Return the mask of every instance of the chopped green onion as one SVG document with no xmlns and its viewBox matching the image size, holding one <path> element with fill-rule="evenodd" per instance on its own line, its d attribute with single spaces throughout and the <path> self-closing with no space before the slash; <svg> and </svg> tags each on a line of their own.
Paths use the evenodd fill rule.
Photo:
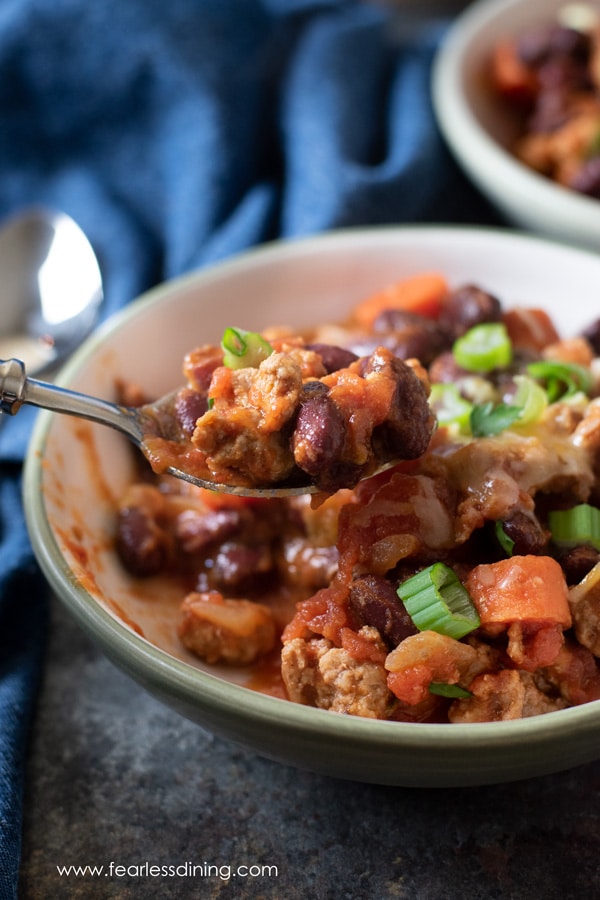
<svg viewBox="0 0 600 900">
<path fill-rule="evenodd" d="M 593 384 L 591 372 L 583 366 L 573 363 L 550 361 L 539 361 L 527 365 L 527 371 L 533 377 L 544 382 L 549 402 L 552 403 L 559 399 L 570 397 L 581 391 L 586 394 L 590 394 Z"/>
<path fill-rule="evenodd" d="M 469 371 L 484 372 L 489 372 L 495 369 L 507 366 L 512 361 L 512 345 L 506 328 L 503 323 L 483 323 L 473 327 L 455 341 L 453 348 L 453 354 L 456 361 L 461 367 Z"/>
<path fill-rule="evenodd" d="M 468 593 L 452 569 L 443 563 L 439 562 L 433 564 L 405 581 L 398 587 L 397 592 L 416 627 L 421 631 L 430 630 L 453 638 L 458 639 L 479 627 L 480 623 L 479 617 Z"/>
<path fill-rule="evenodd" d="M 498 541 L 502 548 L 509 557 L 512 556 L 515 542 L 506 533 L 502 521 L 497 521 L 495 525 L 495 533 Z"/>
<path fill-rule="evenodd" d="M 440 425 L 445 426 L 456 425 L 462 431 L 468 431 L 470 414 L 473 405 L 462 397 L 455 384 L 435 383 L 431 385 L 430 402 L 431 407 Z"/>
<path fill-rule="evenodd" d="M 522 375 L 515 375 L 514 380 L 517 385 L 517 390 L 511 402 L 516 406 L 521 408 L 521 413 L 518 420 L 518 424 L 526 424 L 539 420 L 548 405 L 548 396 L 545 390 L 532 378 Z"/>
<path fill-rule="evenodd" d="M 471 692 L 456 684 L 449 684 L 432 682 L 429 686 L 429 692 L 436 695 L 449 698 L 455 698 L 460 699 L 467 698 L 472 696 Z"/>
<path fill-rule="evenodd" d="M 247 367 L 256 367 L 273 352 L 272 346 L 259 333 L 247 331 L 242 329 L 229 327 L 225 329 L 221 343 L 224 353 L 223 364 L 230 368 L 235 369 Z"/>
<path fill-rule="evenodd" d="M 600 550 L 600 509 L 587 504 L 581 504 L 567 510 L 557 510 L 549 513 L 549 526 L 553 539 L 557 544 L 565 546 L 576 546 L 582 544 L 591 544 L 595 549 Z"/>
<path fill-rule="evenodd" d="M 491 402 L 473 406 L 470 418 L 471 431 L 474 437 L 483 437 L 495 435 L 505 430 L 520 419 L 521 407 L 502 403 L 495 405 Z"/>
</svg>

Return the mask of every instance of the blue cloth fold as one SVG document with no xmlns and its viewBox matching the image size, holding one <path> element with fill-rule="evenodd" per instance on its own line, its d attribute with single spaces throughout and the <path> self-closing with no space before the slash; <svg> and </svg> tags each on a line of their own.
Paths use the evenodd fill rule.
<svg viewBox="0 0 600 900">
<path fill-rule="evenodd" d="M 65 210 L 82 225 L 99 255 L 105 282 L 105 317 L 160 280 L 212 263 L 258 243 L 346 226 L 430 221 L 491 222 L 494 214 L 452 163 L 435 126 L 429 96 L 431 60 L 447 23 L 438 21 L 404 29 L 400 12 L 393 22 L 391 9 L 358 0 L 134 0 L 4 0 L 0 8 L 0 217 L 39 202 Z M 17 418 L 0 424 L 0 900 L 16 896 L 23 783 L 23 762 L 44 648 L 45 591 L 26 536 L 19 496 L 20 471 L 34 413 L 23 409 Z"/>
</svg>

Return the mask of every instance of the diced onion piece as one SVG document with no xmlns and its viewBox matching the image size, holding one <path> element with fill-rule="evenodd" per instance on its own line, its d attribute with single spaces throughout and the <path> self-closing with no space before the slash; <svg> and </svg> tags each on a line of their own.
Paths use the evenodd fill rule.
<svg viewBox="0 0 600 900">
<path fill-rule="evenodd" d="M 600 550 L 600 509 L 587 504 L 580 504 L 570 509 L 552 511 L 549 515 L 549 525 L 553 540 L 558 544 L 564 546 L 576 546 L 582 544 L 591 544 L 595 549 Z"/>
<path fill-rule="evenodd" d="M 473 327 L 455 341 L 453 348 L 453 355 L 460 366 L 470 371 L 487 372 L 507 366 L 512 361 L 512 345 L 506 327 L 503 323 L 483 323 Z"/>
<path fill-rule="evenodd" d="M 272 346 L 259 333 L 237 328 L 227 327 L 224 332 L 221 343 L 224 353 L 223 364 L 229 368 L 234 369 L 249 367 L 256 367 L 273 352 Z"/>
<path fill-rule="evenodd" d="M 439 562 L 432 565 L 408 579 L 398 587 L 397 592 L 416 627 L 421 631 L 430 630 L 453 638 L 458 639 L 479 627 L 480 622 L 479 617 L 468 593 L 459 580 L 453 570 L 443 563 Z"/>
</svg>

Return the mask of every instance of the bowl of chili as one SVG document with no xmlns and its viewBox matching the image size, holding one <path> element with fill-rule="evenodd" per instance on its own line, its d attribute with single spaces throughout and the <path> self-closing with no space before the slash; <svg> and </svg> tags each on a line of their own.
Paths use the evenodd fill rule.
<svg viewBox="0 0 600 900">
<path fill-rule="evenodd" d="M 448 146 L 468 176 L 513 225 L 596 250 L 600 249 L 600 81 L 599 69 L 600 20 L 596 3 L 569 3 L 564 0 L 481 0 L 467 7 L 451 27 L 438 52 L 432 76 L 432 94 L 437 120 Z"/>
<path fill-rule="evenodd" d="M 221 384 L 229 343 L 221 347 L 227 328 L 244 328 L 310 353 L 306 381 L 322 381 L 333 399 L 341 387 L 367 393 L 384 349 L 408 362 L 425 387 L 436 424 L 428 451 L 386 473 L 310 501 L 243 501 L 152 481 L 125 440 L 94 424 L 40 412 L 27 460 L 23 484 L 27 520 L 36 557 L 56 595 L 111 660 L 154 695 L 192 720 L 273 760 L 342 778 L 392 785 L 439 787 L 496 783 L 556 772 L 600 757 L 599 679 L 594 638 L 598 520 L 594 451 L 596 436 L 599 257 L 592 253 L 503 230 L 423 226 L 344 231 L 267 246 L 152 289 L 95 332 L 60 373 L 59 384 L 107 398 L 160 396 L 181 386 L 182 361 L 195 345 L 222 348 L 210 376 Z M 338 357 L 329 375 L 315 375 L 315 362 L 345 344 L 352 356 Z M 535 431 L 544 419 L 544 440 Z"/>
</svg>

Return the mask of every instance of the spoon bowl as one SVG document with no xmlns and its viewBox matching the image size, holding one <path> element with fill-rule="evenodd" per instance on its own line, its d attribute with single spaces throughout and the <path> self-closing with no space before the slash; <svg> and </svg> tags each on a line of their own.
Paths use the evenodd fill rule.
<svg viewBox="0 0 600 900">
<path fill-rule="evenodd" d="M 9 219 L 0 232 L 0 270 L 2 274 L 2 316 L 0 320 L 0 358 L 17 357 L 24 360 L 30 373 L 39 374 L 56 365 L 75 349 L 94 326 L 103 297 L 102 277 L 95 254 L 86 236 L 73 219 L 64 213 L 36 206 Z"/>
</svg>

